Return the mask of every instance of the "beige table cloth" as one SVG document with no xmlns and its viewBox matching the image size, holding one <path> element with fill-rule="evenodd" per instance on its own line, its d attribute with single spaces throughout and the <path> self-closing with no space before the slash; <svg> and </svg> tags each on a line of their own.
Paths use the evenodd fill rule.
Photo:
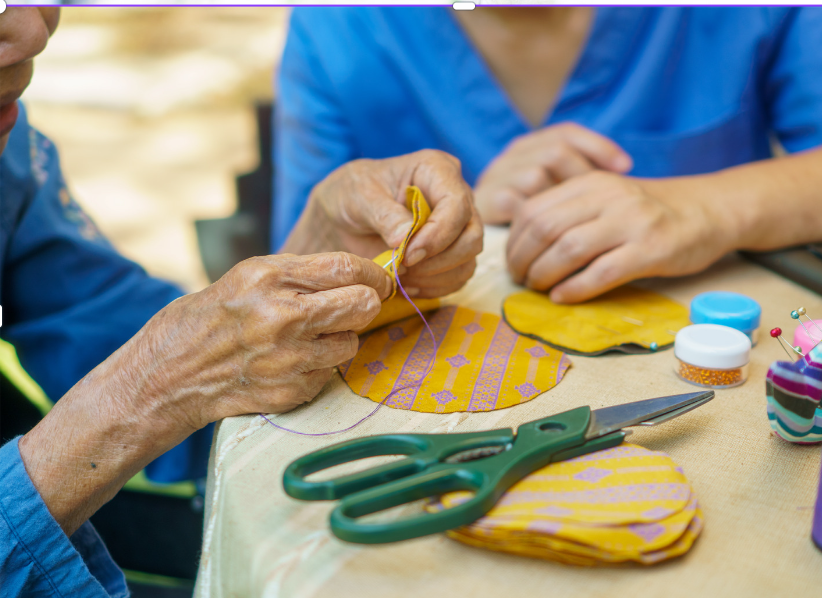
<svg viewBox="0 0 822 598">
<path fill-rule="evenodd" d="M 717 391 L 714 401 L 661 427 L 637 429 L 629 441 L 670 454 L 692 482 L 705 516 L 705 530 L 686 556 L 653 567 L 580 568 L 472 548 L 439 535 L 388 545 L 365 546 L 342 542 L 330 533 L 327 516 L 335 503 L 297 501 L 283 494 L 282 472 L 293 459 L 327 445 L 361 436 L 393 432 L 464 432 L 511 426 L 586 404 L 596 408 L 629 401 L 697 390 L 675 376 L 673 350 L 638 356 L 571 357 L 573 365 L 557 386 L 524 405 L 487 413 L 426 414 L 383 407 L 365 423 L 344 434 L 311 438 L 279 431 L 256 415 L 226 419 L 217 426 L 213 443 L 207 493 L 204 542 L 196 592 L 202 598 L 254 597 L 301 598 L 318 597 L 407 598 L 536 596 L 653 598 L 822 596 L 822 554 L 813 547 L 810 535 L 820 464 L 820 447 L 792 445 L 773 436 L 767 421 L 764 379 L 770 362 L 787 356 L 766 332 L 777 325 L 792 334 L 791 310 L 802 305 L 812 317 L 822 318 L 822 298 L 759 267 L 731 255 L 701 275 L 642 283 L 687 305 L 695 294 L 713 289 L 748 294 L 761 304 L 763 338 L 753 350 L 749 381 L 737 388 Z M 313 402 L 275 420 L 282 425 L 310 433 L 346 428 L 375 408 L 373 402 L 353 394 L 337 374 Z M 504 251 L 507 229 L 487 227 L 485 248 L 472 281 L 447 301 L 499 314 L 503 298 L 518 289 L 505 272 Z"/>
</svg>

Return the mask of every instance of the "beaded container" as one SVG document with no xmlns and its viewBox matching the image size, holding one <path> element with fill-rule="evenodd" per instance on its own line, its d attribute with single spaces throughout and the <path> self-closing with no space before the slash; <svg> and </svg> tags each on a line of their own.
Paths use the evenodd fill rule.
<svg viewBox="0 0 822 598">
<path fill-rule="evenodd" d="M 744 383 L 748 376 L 748 368 L 751 346 L 751 338 L 738 330 L 725 326 L 713 324 L 697 324 L 683 328 L 677 333 L 675 341 L 676 373 L 683 380 L 699 386 L 714 388 L 729 388 Z"/>
</svg>

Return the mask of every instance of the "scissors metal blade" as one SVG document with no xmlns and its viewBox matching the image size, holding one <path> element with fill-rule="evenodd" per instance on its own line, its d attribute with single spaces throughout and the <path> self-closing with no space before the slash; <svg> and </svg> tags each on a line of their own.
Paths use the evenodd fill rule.
<svg viewBox="0 0 822 598">
<path fill-rule="evenodd" d="M 591 422 L 586 435 L 586 439 L 596 438 L 619 430 L 626 427 L 641 425 L 656 425 L 667 421 L 694 409 L 706 403 L 714 398 L 714 390 L 705 391 L 650 399 L 613 406 L 592 411 Z"/>
</svg>

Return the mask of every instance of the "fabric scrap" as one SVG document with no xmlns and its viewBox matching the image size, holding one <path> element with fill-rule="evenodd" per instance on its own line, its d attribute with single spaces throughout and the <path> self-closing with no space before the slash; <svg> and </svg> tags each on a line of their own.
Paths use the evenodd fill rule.
<svg viewBox="0 0 822 598">
<path fill-rule="evenodd" d="M 510 407 L 530 400 L 556 385 L 561 380 L 571 362 L 563 353 L 536 340 L 517 334 L 498 316 L 458 306 L 445 306 L 430 315 L 429 323 L 436 339 L 437 351 L 420 318 L 408 318 L 361 336 L 359 351 L 353 359 L 340 366 L 340 373 L 353 392 L 379 403 L 396 389 L 400 389 L 384 403 L 390 407 L 433 413 L 449 413 L 459 411 L 486 411 Z M 433 367 L 422 383 L 416 385 L 433 360 Z"/>
<path fill-rule="evenodd" d="M 549 465 L 534 472 L 513 486 L 489 513 L 472 524 L 447 532 L 449 537 L 473 546 L 583 566 L 631 562 L 653 564 L 686 553 L 703 528 L 703 519 L 694 493 L 683 472 L 667 454 L 624 443 L 620 446 Z M 453 492 L 438 498 L 427 507 L 433 512 L 453 507 L 470 498 L 469 492 Z"/>
<path fill-rule="evenodd" d="M 579 355 L 596 355 L 611 351 L 630 353 L 646 353 L 671 347 L 679 329 L 690 324 L 686 307 L 660 294 L 631 286 L 623 286 L 582 304 L 562 305 L 552 302 L 547 294 L 529 290 L 511 294 L 503 302 L 503 316 L 511 327 L 521 334 L 536 338 L 560 350 Z"/>
<path fill-rule="evenodd" d="M 358 333 L 362 334 L 378 328 L 390 323 L 410 316 L 416 313 L 414 307 L 404 298 L 396 295 L 397 288 L 394 275 L 396 266 L 402 263 L 408 244 L 413 236 L 418 232 L 427 221 L 431 214 L 431 210 L 421 190 L 415 186 L 408 186 L 406 190 L 406 208 L 412 212 L 412 225 L 405 237 L 398 248 L 386 251 L 372 260 L 385 269 L 392 279 L 393 288 L 391 295 L 383 303 L 381 311 L 376 318 Z M 429 299 L 419 299 L 414 301 L 418 309 L 423 312 L 438 308 L 441 302 L 436 298 Z"/>
</svg>

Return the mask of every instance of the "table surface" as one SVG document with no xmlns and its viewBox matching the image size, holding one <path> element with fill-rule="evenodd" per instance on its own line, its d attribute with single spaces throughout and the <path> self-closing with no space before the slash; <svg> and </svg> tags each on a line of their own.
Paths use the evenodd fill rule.
<svg viewBox="0 0 822 598">
<path fill-rule="evenodd" d="M 466 596 L 500 598 L 511 587 L 521 596 L 550 595 L 569 597 L 620 596 L 647 597 L 743 596 L 747 598 L 818 595 L 822 588 L 822 555 L 809 539 L 820 466 L 820 447 L 793 445 L 772 436 L 766 415 L 764 381 L 769 363 L 787 356 L 766 333 L 752 353 L 749 381 L 737 388 L 719 391 L 711 403 L 660 427 L 638 429 L 629 441 L 670 454 L 684 469 L 697 494 L 705 519 L 705 529 L 688 555 L 659 565 L 580 568 L 473 548 L 439 535 L 389 545 L 367 546 L 344 543 L 332 535 L 326 521 L 334 503 L 297 501 L 284 495 L 280 478 L 291 460 L 319 448 L 354 437 L 391 432 L 463 432 L 511 426 L 586 404 L 594 408 L 640 399 L 697 390 L 675 377 L 673 350 L 638 356 L 571 357 L 573 365 L 559 385 L 531 401 L 508 409 L 482 413 L 427 414 L 384 407 L 363 424 L 348 433 L 323 437 L 299 436 L 277 430 L 258 416 L 233 417 L 218 424 L 212 448 L 207 494 L 204 544 L 196 591 L 202 598 L 348 596 L 360 598 Z M 788 313 L 802 304 L 812 317 L 822 317 L 822 298 L 737 256 L 729 256 L 704 273 L 690 277 L 644 281 L 641 286 L 658 291 L 686 305 L 698 293 L 710 290 L 738 291 L 755 298 L 763 308 L 762 331 L 781 326 L 791 338 L 794 323 Z M 373 410 L 374 403 L 351 392 L 337 374 L 313 402 L 275 420 L 282 425 L 310 433 L 344 428 Z M 447 302 L 499 314 L 503 298 L 518 289 L 506 274 L 503 251 L 508 230 L 487 226 L 485 248 L 473 280 Z"/>
</svg>

